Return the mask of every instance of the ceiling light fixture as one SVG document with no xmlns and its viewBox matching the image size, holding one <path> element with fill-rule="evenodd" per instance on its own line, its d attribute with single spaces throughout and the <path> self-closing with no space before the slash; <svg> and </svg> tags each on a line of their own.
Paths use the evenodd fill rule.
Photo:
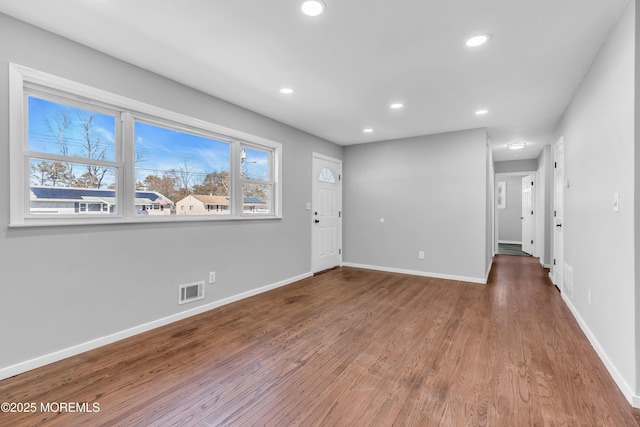
<svg viewBox="0 0 640 427">
<path fill-rule="evenodd" d="M 294 90 L 290 88 L 285 87 L 280 89 L 280 93 L 285 94 L 290 94 L 294 92 Z"/>
<path fill-rule="evenodd" d="M 488 110 L 484 109 L 483 109 L 476 111 L 475 114 L 478 115 L 483 115 L 488 113 Z"/>
<path fill-rule="evenodd" d="M 319 15 L 323 13 L 326 9 L 326 4 L 321 0 L 305 0 L 301 2 L 300 7 L 303 13 L 308 16 L 314 17 Z"/>
<path fill-rule="evenodd" d="M 371 128 L 367 128 L 362 131 L 365 133 L 372 133 L 373 131 L 373 129 Z"/>
<path fill-rule="evenodd" d="M 527 144 L 526 142 L 517 142 L 515 143 L 511 143 L 507 145 L 507 148 L 511 150 L 519 150 L 525 148 Z"/>
<path fill-rule="evenodd" d="M 403 107 L 403 104 L 401 103 L 394 103 L 390 105 L 390 108 L 395 109 L 399 109 Z"/>
<path fill-rule="evenodd" d="M 481 34 L 476 36 L 475 36 L 467 40 L 466 45 L 470 47 L 475 47 L 480 46 L 484 44 L 490 39 L 490 35 L 488 34 Z"/>
</svg>

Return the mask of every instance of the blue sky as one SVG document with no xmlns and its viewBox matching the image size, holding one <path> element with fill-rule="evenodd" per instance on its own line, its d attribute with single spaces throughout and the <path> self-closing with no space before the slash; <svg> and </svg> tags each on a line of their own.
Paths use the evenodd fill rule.
<svg viewBox="0 0 640 427">
<path fill-rule="evenodd" d="M 165 172 L 172 170 L 189 170 L 194 177 L 192 184 L 200 183 L 207 174 L 216 171 L 229 171 L 230 155 L 230 147 L 228 143 L 181 132 L 152 125 L 141 122 L 135 122 L 135 137 L 138 175 L 137 179 L 141 181 L 148 175 L 156 175 L 161 176 Z"/>
<path fill-rule="evenodd" d="M 164 128 L 141 122 L 136 122 L 135 131 L 137 181 L 141 181 L 150 174 L 161 176 L 171 170 L 188 169 L 193 177 L 191 184 L 199 184 L 207 174 L 216 171 L 229 171 L 230 147 L 228 143 Z M 63 113 L 72 121 L 64 134 L 69 156 L 87 157 L 83 133 L 78 116 L 92 112 L 44 100 L 29 96 L 29 150 L 61 155 L 61 145 L 56 135 Z M 114 140 L 116 118 L 107 114 L 94 113 L 93 133 L 107 149 L 105 160 L 111 161 L 115 160 L 115 147 Z M 246 170 L 257 179 L 265 176 L 268 169 L 268 154 L 255 150 L 247 150 L 247 159 Z M 83 167 L 74 167 L 74 173 L 79 174 L 84 172 Z M 52 124 L 53 131 L 47 123 Z"/>
<path fill-rule="evenodd" d="M 57 136 L 59 127 L 62 122 L 61 117 L 64 113 L 71 120 L 65 132 L 65 138 L 68 149 L 68 155 L 73 156 L 86 157 L 85 140 L 79 122 L 78 116 L 90 112 L 76 108 L 39 99 L 31 96 L 29 100 L 29 150 L 57 154 L 61 154 L 61 147 Z M 93 130 L 95 135 L 107 149 L 104 160 L 111 161 L 115 160 L 114 140 L 115 124 L 115 117 L 102 114 L 95 114 Z M 53 129 L 48 128 L 50 123 Z"/>
</svg>

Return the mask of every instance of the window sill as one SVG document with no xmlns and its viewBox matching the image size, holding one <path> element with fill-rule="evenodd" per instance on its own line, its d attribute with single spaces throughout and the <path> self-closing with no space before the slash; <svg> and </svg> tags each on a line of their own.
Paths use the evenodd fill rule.
<svg viewBox="0 0 640 427">
<path fill-rule="evenodd" d="M 62 226 L 68 226 L 115 225 L 170 223 L 182 224 L 189 223 L 241 221 L 282 220 L 284 216 L 278 215 L 233 216 L 221 217 L 212 217 L 200 215 L 198 216 L 181 217 L 171 216 L 145 217 L 136 217 L 125 219 L 120 217 L 109 219 L 90 219 L 84 220 L 74 219 L 42 220 L 38 219 L 34 220 L 26 219 L 24 223 L 14 224 L 9 224 L 9 228 L 57 227 Z"/>
</svg>

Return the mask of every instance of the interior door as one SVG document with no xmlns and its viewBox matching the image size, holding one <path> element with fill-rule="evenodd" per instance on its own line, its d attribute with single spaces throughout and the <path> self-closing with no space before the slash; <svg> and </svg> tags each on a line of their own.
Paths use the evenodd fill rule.
<svg viewBox="0 0 640 427">
<path fill-rule="evenodd" d="M 534 215 L 532 197 L 533 188 L 531 175 L 522 176 L 522 213 L 521 217 L 522 229 L 522 251 L 532 256 L 534 249 L 533 241 L 534 229 Z"/>
<path fill-rule="evenodd" d="M 563 292 L 563 267 L 564 263 L 563 258 L 563 221 L 564 199 L 564 156 L 563 139 L 561 138 L 554 146 L 554 226 L 553 262 L 551 278 L 553 283 Z"/>
<path fill-rule="evenodd" d="M 342 231 L 341 227 L 342 221 L 342 207 L 341 194 L 342 190 L 341 175 L 341 161 L 314 153 L 313 161 L 312 208 L 312 269 L 314 273 L 340 265 L 342 257 L 341 249 L 342 237 Z"/>
</svg>

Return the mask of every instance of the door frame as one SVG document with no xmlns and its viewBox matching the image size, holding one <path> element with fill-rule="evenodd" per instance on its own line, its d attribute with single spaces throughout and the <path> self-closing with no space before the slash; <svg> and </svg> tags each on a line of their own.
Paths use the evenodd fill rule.
<svg viewBox="0 0 640 427">
<path fill-rule="evenodd" d="M 521 198 L 524 199 L 522 195 L 524 188 L 524 178 L 528 178 L 527 184 L 530 192 L 529 199 L 529 206 L 526 213 L 524 210 L 524 200 L 522 200 L 521 207 L 521 239 L 522 251 L 529 254 L 534 257 L 537 256 L 537 231 L 536 224 L 538 215 L 536 215 L 537 203 L 536 197 L 537 195 L 536 190 L 537 178 L 535 174 L 522 175 L 521 184 Z M 524 251 L 525 243 L 525 223 L 530 223 L 530 239 L 532 243 L 526 245 L 531 247 L 531 253 L 525 250 Z M 530 216 L 527 220 L 526 216 Z"/>
<path fill-rule="evenodd" d="M 494 253 L 498 255 L 499 243 L 499 212 L 497 196 L 497 190 L 499 179 L 509 176 L 515 176 L 522 177 L 530 175 L 534 183 L 532 190 L 532 201 L 534 214 L 533 223 L 534 246 L 532 257 L 540 257 L 539 248 L 544 247 L 542 242 L 537 242 L 537 218 L 540 213 L 538 210 L 537 197 L 538 192 L 537 171 L 519 171 L 517 172 L 511 172 L 495 173 L 494 178 L 495 185 L 494 196 L 495 224 L 494 229 L 495 229 L 494 244 Z"/>
<path fill-rule="evenodd" d="M 314 225 L 314 217 L 313 213 L 314 209 L 314 203 L 316 199 L 317 187 L 318 180 L 314 173 L 316 159 L 337 163 L 339 168 L 338 172 L 339 202 L 338 210 L 342 213 L 342 160 L 338 159 L 315 152 L 312 153 L 311 178 L 311 184 L 312 188 L 311 197 L 309 222 L 311 229 L 311 273 L 317 273 L 316 269 L 317 247 L 317 237 L 316 228 Z M 339 256 L 339 262 L 338 266 L 342 266 L 343 255 L 342 250 L 342 226 L 343 220 L 338 220 L 338 240 L 337 244 L 340 249 Z"/>
<path fill-rule="evenodd" d="M 561 293 L 565 293 L 564 286 L 564 235 L 565 229 L 564 224 L 566 215 L 564 207 L 565 189 L 565 151 L 564 136 L 561 136 L 553 146 L 552 158 L 553 168 L 553 186 L 552 215 L 551 224 L 553 228 L 551 235 L 552 239 L 551 252 L 552 250 L 551 263 L 551 267 L 549 273 L 549 277 L 551 281 L 558 289 Z M 558 233 L 557 211 L 560 211 L 560 217 L 562 232 Z M 556 173 L 558 161 L 561 161 L 560 176 Z M 561 150 L 562 155 L 558 159 L 558 152 Z M 559 178 L 562 182 L 557 182 Z"/>
</svg>

